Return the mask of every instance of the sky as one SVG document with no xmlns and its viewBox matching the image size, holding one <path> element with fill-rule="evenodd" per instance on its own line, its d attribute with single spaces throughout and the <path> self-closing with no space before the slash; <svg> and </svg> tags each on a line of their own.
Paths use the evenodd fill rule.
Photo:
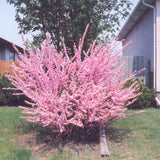
<svg viewBox="0 0 160 160">
<path fill-rule="evenodd" d="M 15 20 L 15 16 L 16 14 L 14 6 L 7 3 L 6 0 L 0 0 L 0 37 L 9 41 L 13 43 L 22 47 L 23 47 L 23 42 L 20 34 L 18 34 L 18 30 L 19 31 L 17 22 Z M 25 35 L 24 38 L 27 39 L 31 41 L 32 40 L 31 36 L 32 38 L 31 34 L 27 34 L 29 35 Z M 135 4 L 139 1 L 137 0 L 133 0 L 131 1 Z"/>
<path fill-rule="evenodd" d="M 15 16 L 16 14 L 14 6 L 7 3 L 6 0 L 0 0 L 0 37 L 9 41 L 13 43 L 22 47 L 23 47 L 23 42 L 20 34 L 18 34 L 19 31 L 17 22 L 15 20 Z M 25 40 L 26 38 L 30 40 L 32 40 L 31 35 L 24 36 Z"/>
</svg>

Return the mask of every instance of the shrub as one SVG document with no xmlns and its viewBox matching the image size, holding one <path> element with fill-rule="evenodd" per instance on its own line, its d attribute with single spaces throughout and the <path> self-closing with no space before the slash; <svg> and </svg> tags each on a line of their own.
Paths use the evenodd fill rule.
<svg viewBox="0 0 160 160">
<path fill-rule="evenodd" d="M 126 115 L 127 106 L 133 102 L 128 100 L 137 97 L 136 91 L 139 89 L 136 82 L 127 88 L 123 88 L 124 84 L 130 79 L 134 78 L 137 73 L 133 73 L 126 79 L 119 81 L 122 75 L 123 77 L 122 68 L 124 63 L 119 65 L 119 55 L 122 51 L 120 50 L 116 52 L 115 48 L 119 45 L 118 41 L 113 44 L 109 42 L 104 45 L 100 43 L 96 45 L 96 41 L 93 42 L 87 52 L 82 49 L 85 36 L 89 26 L 87 24 L 87 27 L 82 38 L 79 42 L 79 46 L 73 45 L 74 53 L 75 57 L 68 57 L 67 50 L 63 39 L 63 50 L 59 53 L 51 43 L 48 35 L 42 47 L 42 49 L 35 52 L 27 49 L 23 54 L 17 50 L 19 56 L 19 60 L 17 60 L 18 65 L 13 64 L 12 67 L 13 75 L 7 76 L 14 86 L 16 91 L 18 90 L 32 100 L 32 102 L 28 101 L 25 102 L 33 107 L 31 108 L 20 106 L 18 107 L 23 109 L 23 113 L 28 115 L 21 117 L 28 121 L 42 124 L 45 127 L 49 126 L 57 132 L 73 132 L 72 128 L 91 126 L 91 129 L 96 124 L 99 128 L 101 155 L 108 155 L 110 154 L 108 150 L 107 143 L 105 139 L 105 128 L 110 119 L 117 119 L 124 118 Z"/>
<path fill-rule="evenodd" d="M 11 90 L 6 90 L 2 88 L 12 88 L 13 86 L 9 80 L 3 75 L 1 79 L 0 80 L 0 106 L 8 105 L 9 106 L 15 106 L 22 105 L 24 104 L 24 100 L 25 96 L 17 96 L 11 95 L 16 92 Z"/>
<path fill-rule="evenodd" d="M 23 53 L 21 53 L 17 50 L 20 59 L 17 62 L 18 66 L 14 64 L 12 66 L 13 76 L 6 77 L 11 80 L 15 87 L 15 90 L 19 90 L 33 101 L 25 101 L 32 106 L 32 108 L 20 107 L 24 110 L 23 113 L 31 116 L 21 117 L 32 122 L 40 122 L 45 127 L 50 126 L 59 132 L 70 130 L 71 126 L 84 127 L 87 125 L 96 123 L 100 126 L 105 126 L 109 119 L 115 119 L 124 118 L 127 105 L 126 101 L 130 102 L 128 100 L 137 96 L 135 93 L 138 89 L 136 81 L 131 87 L 123 88 L 123 86 L 127 80 L 132 79 L 138 73 L 134 73 L 124 80 L 118 81 L 123 74 L 121 71 L 123 64 L 119 64 L 119 55 L 122 50 L 116 51 L 115 49 L 119 43 L 117 41 L 113 44 L 109 42 L 104 45 L 98 44 L 97 46 L 94 40 L 87 52 L 82 50 L 84 38 L 87 31 L 87 27 L 78 47 L 74 45 L 75 57 L 68 57 L 67 50 L 65 45 L 63 42 L 63 49 L 59 54 L 56 50 L 54 46 L 50 44 L 50 40 L 48 35 L 41 49 L 36 52 L 29 50 Z M 81 53 L 85 55 L 82 61 Z"/>
<path fill-rule="evenodd" d="M 134 79 L 136 80 L 129 80 L 125 85 L 125 87 L 131 86 L 135 81 L 139 81 L 138 82 L 140 88 L 137 92 L 136 90 L 137 93 L 142 93 L 141 95 L 137 97 L 136 101 L 128 106 L 129 109 L 141 109 L 153 107 L 155 108 L 157 107 L 156 104 L 155 96 L 156 98 L 156 93 L 154 89 L 155 88 L 150 88 L 145 85 L 141 82 L 140 83 L 139 79 Z"/>
</svg>

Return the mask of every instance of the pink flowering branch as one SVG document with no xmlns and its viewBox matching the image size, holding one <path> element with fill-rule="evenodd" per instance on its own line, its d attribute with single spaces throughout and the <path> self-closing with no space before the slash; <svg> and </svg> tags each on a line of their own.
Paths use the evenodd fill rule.
<svg viewBox="0 0 160 160">
<path fill-rule="evenodd" d="M 32 116 L 22 117 L 28 121 L 41 123 L 44 126 L 53 126 L 61 132 L 65 131 L 66 127 L 71 124 L 77 126 L 82 127 L 86 124 L 96 122 L 101 126 L 103 126 L 112 118 L 118 119 L 126 116 L 125 112 L 128 104 L 133 103 L 133 101 L 128 101 L 139 95 L 134 94 L 139 89 L 136 82 L 128 88 L 124 88 L 124 84 L 129 80 L 135 77 L 138 72 L 134 73 L 125 80 L 120 80 L 123 75 L 122 68 L 124 64 L 119 64 L 119 55 L 123 48 L 117 52 L 113 53 L 119 42 L 115 42 L 111 47 L 111 43 L 109 42 L 104 45 L 99 43 L 97 46 L 95 41 L 91 44 L 89 49 L 86 52 L 82 50 L 84 40 L 88 27 L 88 25 L 83 36 L 79 43 L 79 47 L 74 45 L 74 57 L 68 57 L 67 50 L 63 39 L 63 49 L 59 54 L 54 46 L 50 44 L 50 39 L 48 35 L 42 48 L 42 49 L 36 52 L 28 50 L 21 53 L 17 50 L 19 56 L 18 65 L 12 65 L 13 75 L 6 75 L 15 87 L 15 90 L 19 90 L 33 102 L 26 102 L 33 107 L 29 108 L 20 106 L 23 110 L 23 114 L 29 114 Z M 82 52 L 85 55 L 84 60 L 81 60 L 81 56 Z"/>
</svg>

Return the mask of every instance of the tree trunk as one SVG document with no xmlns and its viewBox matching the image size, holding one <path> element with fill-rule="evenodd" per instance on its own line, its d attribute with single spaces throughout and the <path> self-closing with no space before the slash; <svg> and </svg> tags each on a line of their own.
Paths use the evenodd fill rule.
<svg viewBox="0 0 160 160">
<path fill-rule="evenodd" d="M 100 143 L 101 155 L 102 157 L 107 156 L 109 156 L 110 155 L 107 142 L 106 137 L 105 128 L 103 127 L 99 127 L 99 133 Z"/>
</svg>

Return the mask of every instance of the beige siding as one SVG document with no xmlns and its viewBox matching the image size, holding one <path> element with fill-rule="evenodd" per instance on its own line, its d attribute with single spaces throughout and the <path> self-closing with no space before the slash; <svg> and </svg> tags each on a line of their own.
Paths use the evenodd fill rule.
<svg viewBox="0 0 160 160">
<path fill-rule="evenodd" d="M 151 69 L 152 73 L 154 70 L 153 55 L 154 51 L 153 42 L 153 10 L 149 8 L 148 8 L 147 12 L 144 15 L 138 22 L 134 28 L 128 33 L 126 38 L 125 39 L 124 44 L 130 41 L 132 42 L 123 50 L 123 55 L 126 56 L 144 56 L 146 59 L 151 61 Z"/>
</svg>

